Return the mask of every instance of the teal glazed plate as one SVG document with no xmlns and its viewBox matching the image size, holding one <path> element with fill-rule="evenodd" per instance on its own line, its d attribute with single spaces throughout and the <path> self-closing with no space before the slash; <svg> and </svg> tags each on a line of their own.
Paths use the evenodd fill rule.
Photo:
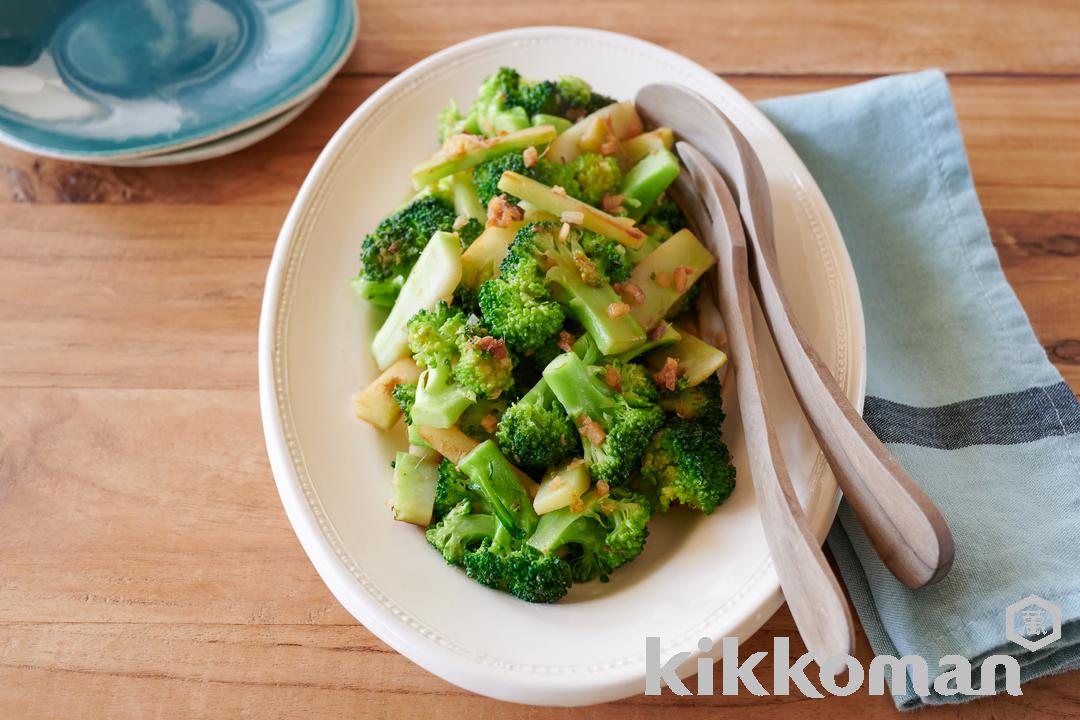
<svg viewBox="0 0 1080 720">
<path fill-rule="evenodd" d="M 0 3 L 0 141 L 34 153 L 67 159 L 93 161 L 129 159 L 195 146 L 251 127 L 281 113 L 318 92 L 347 59 L 356 39 L 358 18 L 353 0 L 39 0 Z"/>
</svg>

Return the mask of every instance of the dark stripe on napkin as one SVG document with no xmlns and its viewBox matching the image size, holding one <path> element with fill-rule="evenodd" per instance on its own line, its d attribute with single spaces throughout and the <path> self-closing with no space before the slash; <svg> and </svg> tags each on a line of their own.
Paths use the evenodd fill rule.
<svg viewBox="0 0 1080 720">
<path fill-rule="evenodd" d="M 877 436 L 885 443 L 902 443 L 932 448 L 950 450 L 976 445 L 1007 445 L 1025 443 L 1047 437 L 1080 433 L 1080 404 L 1066 383 L 1031 388 L 1018 392 L 983 397 L 935 407 L 915 407 L 872 396 L 865 397 L 864 419 Z"/>
</svg>

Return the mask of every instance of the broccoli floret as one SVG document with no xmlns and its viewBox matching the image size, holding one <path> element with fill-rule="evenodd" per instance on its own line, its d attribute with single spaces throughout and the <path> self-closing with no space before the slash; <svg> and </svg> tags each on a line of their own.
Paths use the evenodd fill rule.
<svg viewBox="0 0 1080 720">
<path fill-rule="evenodd" d="M 624 282 L 629 278 L 632 271 L 632 264 L 627 256 L 627 247 L 618 242 L 591 231 L 583 230 L 581 236 L 581 244 L 584 251 L 593 261 L 601 274 L 607 282 L 612 283 Z"/>
<path fill-rule="evenodd" d="M 512 361 L 502 341 L 494 339 L 474 316 L 467 316 L 459 309 L 441 301 L 432 311 L 421 310 L 407 322 L 409 347 L 417 363 L 429 368 L 451 367 L 453 381 L 475 395 L 495 399 L 513 385 Z"/>
<path fill-rule="evenodd" d="M 618 488 L 602 498 L 596 491 L 591 491 L 582 497 L 580 506 L 562 508 L 542 516 L 535 532 L 527 544 L 546 554 L 561 554 L 570 565 L 574 581 L 582 582 L 597 578 L 606 581 L 609 573 L 637 557 L 643 550 L 648 534 L 647 524 L 651 515 L 650 503 L 642 495 Z"/>
<path fill-rule="evenodd" d="M 496 336 L 505 338 L 511 349 L 524 354 L 549 344 L 561 327 L 554 299 L 590 333 L 603 354 L 614 354 L 644 343 L 644 331 L 631 314 L 614 314 L 609 311 L 621 301 L 582 246 L 582 231 L 575 228 L 560 238 L 560 223 L 540 222 L 527 225 L 518 231 L 500 267 L 500 275 L 486 282 L 481 290 L 480 304 L 485 322 Z"/>
<path fill-rule="evenodd" d="M 407 326 L 410 351 L 418 364 L 429 368 L 444 365 L 451 365 L 458 357 L 459 336 L 465 332 L 467 318 L 459 309 L 441 301 L 433 310 L 422 310 L 409 319 Z"/>
<path fill-rule="evenodd" d="M 577 107 L 583 109 L 589 106 L 593 95 L 591 87 L 587 82 L 577 76 L 561 76 L 556 83 L 556 89 L 558 93 L 559 99 L 565 108 Z"/>
<path fill-rule="evenodd" d="M 584 153 L 573 160 L 569 165 L 578 193 L 575 197 L 598 208 L 605 195 L 617 195 L 623 178 L 616 158 L 595 153 Z"/>
<path fill-rule="evenodd" d="M 412 411 L 415 404 L 417 389 L 417 383 L 399 383 L 393 387 L 391 394 L 401 410 L 408 430 L 408 438 L 409 444 L 421 447 L 429 447 L 428 443 L 419 435 L 418 428 L 413 421 Z"/>
<path fill-rule="evenodd" d="M 479 289 L 471 287 L 463 283 L 455 289 L 452 300 L 452 305 L 460 310 L 466 315 L 474 315 L 478 317 L 482 314 L 479 307 Z"/>
<path fill-rule="evenodd" d="M 560 185 L 571 196 L 583 200 L 581 190 L 577 182 L 572 166 L 553 163 L 543 159 L 537 160 L 531 168 L 526 166 L 521 152 L 509 152 L 497 156 L 476 166 L 473 171 L 473 180 L 479 201 L 486 206 L 493 197 L 503 194 L 497 185 L 504 172 L 512 171 L 551 186 Z M 516 199 L 508 195 L 508 200 L 516 203 Z"/>
<path fill-rule="evenodd" d="M 532 353 L 554 344 L 554 339 L 562 329 L 565 318 L 564 310 L 551 297 L 545 285 L 543 272 L 534 258 L 518 258 L 513 265 L 501 268 L 500 275 L 485 282 L 480 288 L 478 303 L 485 323 L 496 337 L 502 338 L 510 349 L 521 354 Z"/>
<path fill-rule="evenodd" d="M 709 514 L 729 497 L 735 486 L 735 470 L 730 460 L 730 454 L 717 428 L 706 422 L 676 418 L 671 420 L 653 437 L 642 461 L 641 474 L 643 481 L 654 487 L 661 511 L 666 510 L 672 502 L 676 502 Z"/>
<path fill-rule="evenodd" d="M 438 140 L 441 145 L 448 137 L 464 132 L 466 119 L 462 114 L 456 101 L 450 100 L 446 106 L 439 113 L 437 117 L 438 133 Z"/>
<path fill-rule="evenodd" d="M 634 407 L 648 408 L 657 404 L 659 395 L 659 391 L 649 371 L 641 365 L 634 363 L 613 363 L 619 374 L 619 382 L 622 394 L 627 403 Z"/>
<path fill-rule="evenodd" d="M 684 419 L 699 418 L 719 429 L 723 423 L 724 415 L 722 407 L 721 384 L 719 378 L 711 377 L 696 386 L 662 393 L 659 399 L 659 403 L 664 410 Z"/>
<path fill-rule="evenodd" d="M 597 378 L 577 355 L 571 352 L 558 356 L 543 372 L 544 379 L 567 412 L 575 421 L 583 437 L 584 455 L 593 479 L 606 481 L 612 487 L 624 483 L 638 465 L 650 439 L 663 422 L 663 410 L 657 405 L 649 404 L 636 407 L 619 393 Z"/>
<path fill-rule="evenodd" d="M 658 201 L 642 218 L 637 225 L 647 232 L 662 228 L 668 236 L 687 227 L 686 219 L 678 205 L 669 197 L 665 194 Z"/>
<path fill-rule="evenodd" d="M 493 538 L 484 541 L 478 550 L 465 552 L 464 565 L 468 576 L 490 587 L 506 591 L 523 600 L 536 603 L 553 603 L 565 596 L 572 584 L 572 576 L 570 566 L 556 555 L 547 555 L 513 538 L 499 525 Z"/>
<path fill-rule="evenodd" d="M 438 468 L 433 517 L 440 518 L 444 516 L 463 501 L 469 501 L 473 512 L 484 513 L 490 512 L 486 503 L 479 494 L 469 489 L 468 484 L 468 477 L 463 473 L 450 461 L 444 458 Z"/>
<path fill-rule="evenodd" d="M 544 114 L 575 118 L 615 102 L 610 98 L 593 92 L 588 84 L 579 78 L 567 76 L 554 81 L 546 80 L 534 81 L 523 79 L 515 69 L 501 67 L 482 82 L 475 100 L 464 115 L 453 101 L 439 114 L 439 131 L 440 141 L 454 134 L 465 132 L 476 134 L 493 135 L 500 131 L 514 131 L 528 126 L 531 116 Z"/>
<path fill-rule="evenodd" d="M 447 460 L 440 465 L 436 491 L 436 516 L 445 513 L 440 521 L 429 526 L 426 534 L 429 541 L 449 563 L 463 565 L 468 576 L 488 586 L 503 590 L 529 602 L 555 602 L 564 596 L 572 584 L 570 567 L 557 556 L 548 556 L 525 544 L 525 540 L 535 530 L 538 519 L 514 468 L 491 441 L 486 441 L 462 458 L 459 469 Z"/>
<path fill-rule="evenodd" d="M 528 127 L 534 104 L 545 102 L 549 91 L 544 88 L 534 88 L 532 84 L 523 82 L 518 72 L 510 68 L 501 67 L 482 82 L 477 95 L 466 116 L 455 121 L 453 111 L 446 109 L 440 116 L 440 128 L 446 127 L 451 130 L 476 134 L 493 135 L 500 131 L 511 131 Z M 449 122 L 444 122 L 444 114 Z"/>
<path fill-rule="evenodd" d="M 485 227 L 481 222 L 474 218 L 469 218 L 465 224 L 456 230 L 461 244 L 462 250 L 466 250 L 479 235 L 484 231 Z"/>
<path fill-rule="evenodd" d="M 735 469 L 730 460 L 730 453 L 722 438 L 723 411 L 719 380 L 714 377 L 694 387 L 661 396 L 660 404 L 676 413 L 652 439 L 642 461 L 641 480 L 657 498 L 659 509 L 664 510 L 676 502 L 709 514 L 731 494 L 735 485 Z"/>
<path fill-rule="evenodd" d="M 618 102 L 613 98 L 599 93 L 593 92 L 588 103 L 584 109 L 585 113 L 590 113 Z"/>
<path fill-rule="evenodd" d="M 463 499 L 442 516 L 442 519 L 428 526 L 425 534 L 429 543 L 436 548 L 448 563 L 461 565 L 467 551 L 480 547 L 485 540 L 489 540 L 496 532 L 496 522 L 493 515 L 472 512 L 473 507 L 469 499 Z"/>
<path fill-rule="evenodd" d="M 550 81 L 534 81 L 520 80 L 516 97 L 511 100 L 524 109 L 527 115 L 531 116 L 542 113 L 549 113 L 557 108 L 559 101 L 557 84 Z"/>
<path fill-rule="evenodd" d="M 566 165 L 540 158 L 530 167 L 526 167 L 522 153 L 508 152 L 479 164 L 473 169 L 473 181 L 479 201 L 486 206 L 492 198 L 502 193 L 497 185 L 504 172 L 511 171 L 533 179 L 550 186 L 560 186 L 569 196 L 598 207 L 606 194 L 618 194 L 622 176 L 617 160 L 594 153 L 585 153 Z M 508 200 L 516 201 L 511 195 Z"/>
<path fill-rule="evenodd" d="M 635 250 L 628 250 L 627 254 L 632 264 L 637 264 L 673 234 L 686 227 L 686 221 L 680 209 L 670 198 L 663 196 L 657 204 L 638 222 L 637 227 L 647 234 L 641 246 Z"/>
<path fill-rule="evenodd" d="M 415 383 L 399 383 L 394 386 L 391 391 L 392 396 L 402 412 L 406 423 L 411 424 L 411 413 L 415 400 L 417 387 Z"/>
<path fill-rule="evenodd" d="M 456 218 L 452 203 L 441 196 L 426 196 L 415 200 L 383 219 L 373 231 L 365 237 L 361 250 L 362 269 L 356 283 L 357 290 L 374 304 L 391 307 L 405 279 L 435 231 L 451 232 Z"/>
<path fill-rule="evenodd" d="M 495 438 L 499 446 L 513 462 L 528 470 L 540 470 L 554 464 L 563 457 L 576 451 L 578 446 L 578 435 L 573 423 L 542 378 L 533 388 L 507 410 L 499 422 Z"/>
</svg>

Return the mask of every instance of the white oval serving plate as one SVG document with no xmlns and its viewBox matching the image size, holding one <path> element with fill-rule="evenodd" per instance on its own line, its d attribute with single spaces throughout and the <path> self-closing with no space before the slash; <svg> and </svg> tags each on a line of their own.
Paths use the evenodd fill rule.
<svg viewBox="0 0 1080 720">
<path fill-rule="evenodd" d="M 744 97 L 707 70 L 675 53 L 633 38 L 600 31 L 569 28 L 527 28 L 480 37 L 435 54 L 390 81 L 359 107 L 328 143 L 304 183 L 282 228 L 268 274 L 260 325 L 259 352 L 261 405 L 268 453 L 284 507 L 306 552 L 336 598 L 373 633 L 421 666 L 459 686 L 495 698 L 532 704 L 579 705 L 607 701 L 643 692 L 645 637 L 659 636 L 664 659 L 684 650 L 693 654 L 680 672 L 692 672 L 699 638 L 749 637 L 777 610 L 782 598 L 755 506 L 735 399 L 728 398 L 726 434 L 740 478 L 734 495 L 710 517 L 675 510 L 654 521 L 646 552 L 607 582 L 577 585 L 563 602 L 549 606 L 530 605 L 471 581 L 429 547 L 418 528 L 395 522 L 385 503 L 391 494 L 391 459 L 405 444 L 402 428 L 383 435 L 353 418 L 352 395 L 377 375 L 368 347 L 378 316 L 355 297 L 345 281 L 357 271 L 359 245 L 365 233 L 410 193 L 409 169 L 435 149 L 435 116 L 449 98 L 470 102 L 482 78 L 501 64 L 516 67 L 527 77 L 584 76 L 600 93 L 630 99 L 643 84 L 673 80 L 710 97 L 736 124 L 759 152 L 772 188 L 784 286 L 809 336 L 853 402 L 861 408 L 865 383 L 865 345 L 862 313 L 854 274 L 836 223 L 808 171 L 777 130 Z M 836 512 L 838 489 L 800 412 L 774 350 L 765 351 L 763 372 L 785 457 L 817 537 L 823 539 Z"/>
</svg>

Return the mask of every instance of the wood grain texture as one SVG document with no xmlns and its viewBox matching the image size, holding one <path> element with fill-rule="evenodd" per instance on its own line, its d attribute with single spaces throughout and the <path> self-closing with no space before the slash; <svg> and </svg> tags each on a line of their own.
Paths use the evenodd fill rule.
<svg viewBox="0 0 1080 720">
<path fill-rule="evenodd" d="M 501 26 L 538 22 L 604 25 L 658 41 L 728 74 L 737 88 L 755 98 L 834 87 L 874 74 L 938 64 L 970 76 L 953 77 L 955 99 L 976 182 L 1004 268 L 1048 353 L 1074 389 L 1080 389 L 1080 231 L 1080 48 L 1075 41 L 1080 7 L 1074 3 L 903 2 L 884 5 L 861 0 L 822 3 L 670 2 L 661 17 L 639 2 L 547 4 L 540 20 L 533 5 L 512 0 L 498 4 L 364 1 L 361 40 L 350 68 L 365 75 L 342 76 L 294 124 L 268 140 L 227 158 L 179 168 L 111 169 L 47 160 L 0 148 L 0 486 L 0 718 L 417 718 L 446 717 L 562 718 L 731 717 L 894 717 L 891 701 L 862 695 L 823 701 L 801 698 L 637 698 L 588 710 L 543 710 L 499 703 L 460 691 L 400 657 L 350 618 L 317 578 L 284 517 L 266 462 L 258 411 L 255 337 L 264 276 L 278 228 L 303 177 L 333 130 L 393 71 L 450 42 Z M 1080 718 L 1080 694 L 1075 675 L 1025 683 L 1025 694 L 929 711 L 929 717 Z M 772 635 L 795 635 L 790 615 L 783 609 L 746 645 L 747 652 L 769 648 Z M 866 663 L 870 650 L 860 632 L 856 652 Z M 709 27 L 706 38 L 687 29 Z"/>
<path fill-rule="evenodd" d="M 1024 2 L 1021 6 L 1006 0 L 841 0 L 837 2 L 806 2 L 802 0 L 685 0 L 668 6 L 648 0 L 556 0 L 539 4 L 525 0 L 506 0 L 489 6 L 470 0 L 424 0 L 420 2 L 365 0 L 360 3 L 362 37 L 346 69 L 353 72 L 374 73 L 397 72 L 429 54 L 447 46 L 489 32 L 533 24 L 595 27 L 630 34 L 683 53 L 717 73 L 728 74 L 876 74 L 938 66 L 955 73 L 1074 73 L 1080 70 L 1075 28 L 1080 27 L 1080 5 L 1066 0 Z"/>
</svg>

